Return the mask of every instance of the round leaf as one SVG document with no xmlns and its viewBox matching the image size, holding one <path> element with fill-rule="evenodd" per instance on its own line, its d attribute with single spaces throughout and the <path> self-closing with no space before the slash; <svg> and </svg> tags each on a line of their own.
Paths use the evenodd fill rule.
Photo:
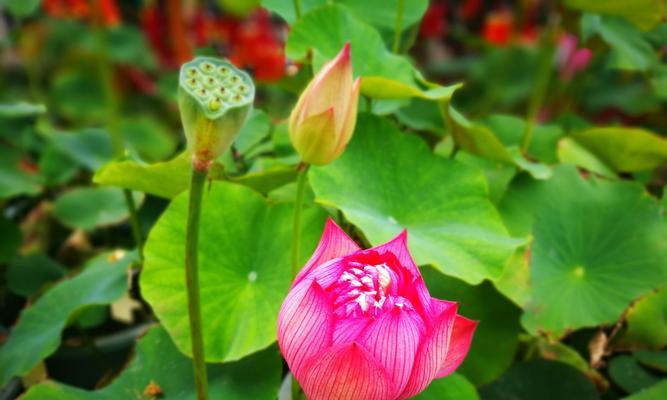
<svg viewBox="0 0 667 400">
<path fill-rule="evenodd" d="M 352 142 L 341 158 L 328 166 L 313 168 L 310 174 L 312 185 L 319 202 L 340 208 L 349 220 L 362 229 L 372 244 L 379 244 L 388 241 L 403 229 L 408 229 L 410 235 L 409 244 L 417 264 L 432 264 L 442 272 L 462 279 L 470 283 L 480 283 L 484 278 L 498 278 L 518 242 L 509 237 L 489 199 L 485 179 L 479 170 L 432 154 L 424 142 L 413 136 L 403 134 L 392 124 L 378 117 L 360 115 Z"/>
<path fill-rule="evenodd" d="M 567 330 L 614 322 L 632 300 L 667 282 L 667 250 L 664 240 L 667 235 L 667 226 L 656 201 L 648 196 L 639 185 L 628 182 L 609 182 L 583 179 L 573 167 L 560 167 L 553 178 L 543 185 L 537 184 L 537 194 L 534 212 L 534 242 L 532 247 L 530 273 L 531 293 L 522 322 L 530 332 L 542 330 L 560 332 Z"/>
<path fill-rule="evenodd" d="M 290 285 L 290 255 L 292 208 L 290 204 L 269 205 L 260 195 L 248 188 L 238 185 L 214 182 L 204 195 L 199 238 L 199 271 L 205 350 L 207 360 L 216 362 L 237 360 L 270 345 L 276 338 L 277 313 Z M 175 198 L 151 231 L 145 247 L 145 263 L 141 278 L 142 292 L 180 350 L 186 354 L 191 354 L 184 261 L 185 226 L 189 194 L 185 192 Z M 321 233 L 325 215 L 320 211 L 310 209 L 304 215 L 301 253 L 303 262 L 310 256 Z"/>
<path fill-rule="evenodd" d="M 99 226 L 117 223 L 122 221 L 128 216 L 128 212 L 124 194 L 121 190 L 114 188 L 77 188 L 69 191 L 62 195 L 55 201 L 54 208 L 54 216 L 62 223 L 73 228 L 77 228 L 89 230 Z M 134 195 L 135 203 L 139 203 L 143 197 L 139 195 Z"/>
</svg>

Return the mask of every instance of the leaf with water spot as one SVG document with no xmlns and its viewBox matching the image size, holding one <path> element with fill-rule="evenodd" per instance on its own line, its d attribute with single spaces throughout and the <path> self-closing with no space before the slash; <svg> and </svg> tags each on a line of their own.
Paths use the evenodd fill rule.
<svg viewBox="0 0 667 400">
<path fill-rule="evenodd" d="M 266 347 L 276 340 L 277 313 L 290 284 L 290 259 L 292 204 L 269 204 L 261 195 L 246 187 L 228 183 L 214 182 L 204 195 L 199 240 L 199 271 L 205 350 L 207 361 L 224 362 L 237 360 Z M 145 263 L 141 278 L 142 293 L 181 351 L 191 355 L 184 263 L 185 222 L 187 213 L 188 192 L 175 197 L 151 231 L 145 246 Z M 319 208 L 306 208 L 303 220 L 301 258 L 304 263 L 314 249 L 323 228 L 324 214 Z"/>
<path fill-rule="evenodd" d="M 667 226 L 657 201 L 649 196 L 640 185 L 632 182 L 611 182 L 595 179 L 585 179 L 571 166 L 556 167 L 554 177 L 544 183 L 523 178 L 513 184 L 500 207 L 511 231 L 518 234 L 532 232 L 534 237 L 530 261 L 530 292 L 522 322 L 530 332 L 545 331 L 558 332 L 616 321 L 632 300 L 667 282 L 667 247 L 664 239 L 667 235 Z"/>
</svg>

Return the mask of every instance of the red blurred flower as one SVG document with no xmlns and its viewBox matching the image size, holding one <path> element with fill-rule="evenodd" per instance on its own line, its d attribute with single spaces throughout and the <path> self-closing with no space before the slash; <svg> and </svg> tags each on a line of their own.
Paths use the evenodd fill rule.
<svg viewBox="0 0 667 400">
<path fill-rule="evenodd" d="M 420 36 L 427 38 L 436 38 L 441 37 L 446 33 L 447 23 L 446 17 L 447 13 L 447 8 L 446 4 L 439 2 L 431 3 L 424 16 L 420 28 Z"/>
<path fill-rule="evenodd" d="M 253 69 L 257 80 L 262 81 L 275 81 L 281 79 L 285 73 L 285 60 L 284 47 L 277 37 L 270 19 L 270 13 L 264 9 L 258 9 L 243 23 L 238 25 L 236 30 L 231 36 L 231 58 L 235 64 L 241 67 Z"/>
<path fill-rule="evenodd" d="M 473 18 L 478 15 L 481 10 L 482 2 L 481 0 L 465 0 L 460 6 L 460 14 L 463 20 L 469 20 Z"/>
<path fill-rule="evenodd" d="M 491 12 L 486 17 L 483 30 L 483 37 L 490 44 L 498 46 L 503 46 L 509 43 L 511 39 L 513 20 L 511 14 L 505 11 L 501 11 L 499 12 Z"/>
<path fill-rule="evenodd" d="M 88 0 L 43 0 L 42 6 L 47 15 L 57 18 L 66 18 L 85 19 L 93 17 L 92 11 L 99 5 L 99 17 L 102 25 L 107 27 L 116 26 L 120 23 L 121 19 L 118 7 L 115 0 L 100 0 L 96 5 L 94 2 L 92 8 L 89 4 Z"/>
</svg>

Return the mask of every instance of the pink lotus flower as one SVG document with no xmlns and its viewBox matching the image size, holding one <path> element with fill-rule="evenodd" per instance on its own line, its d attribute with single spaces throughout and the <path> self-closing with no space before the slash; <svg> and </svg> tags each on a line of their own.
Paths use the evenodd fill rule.
<svg viewBox="0 0 667 400">
<path fill-rule="evenodd" d="M 278 343 L 291 371 L 310 400 L 352 399 L 357 400 L 384 400 L 405 399 L 416 395 L 426 388 L 432 380 L 450 374 L 461 364 L 469 349 L 476 323 L 457 314 L 457 303 L 431 298 L 418 269 L 408 251 L 406 230 L 387 244 L 365 250 L 360 249 L 333 221 L 328 220 L 322 238 L 314 254 L 298 275 L 281 308 L 278 320 Z"/>
<path fill-rule="evenodd" d="M 571 80 L 573 76 L 587 67 L 592 57 L 592 53 L 590 49 L 586 48 L 578 48 L 578 39 L 575 35 L 567 34 L 561 37 L 558 46 L 557 57 L 560 79 L 563 81 Z"/>
</svg>

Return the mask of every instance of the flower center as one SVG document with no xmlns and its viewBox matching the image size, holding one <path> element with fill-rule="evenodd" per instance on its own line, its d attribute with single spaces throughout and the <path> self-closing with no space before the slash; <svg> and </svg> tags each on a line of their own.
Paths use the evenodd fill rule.
<svg viewBox="0 0 667 400">
<path fill-rule="evenodd" d="M 401 307 L 405 305 L 406 300 L 392 296 L 391 291 L 392 285 L 395 285 L 395 275 L 389 266 L 385 263 L 371 265 L 353 261 L 349 261 L 347 270 L 341 274 L 338 280 L 333 286 L 334 311 L 339 317 L 362 316 L 378 316 L 380 312 L 393 306 Z"/>
</svg>

